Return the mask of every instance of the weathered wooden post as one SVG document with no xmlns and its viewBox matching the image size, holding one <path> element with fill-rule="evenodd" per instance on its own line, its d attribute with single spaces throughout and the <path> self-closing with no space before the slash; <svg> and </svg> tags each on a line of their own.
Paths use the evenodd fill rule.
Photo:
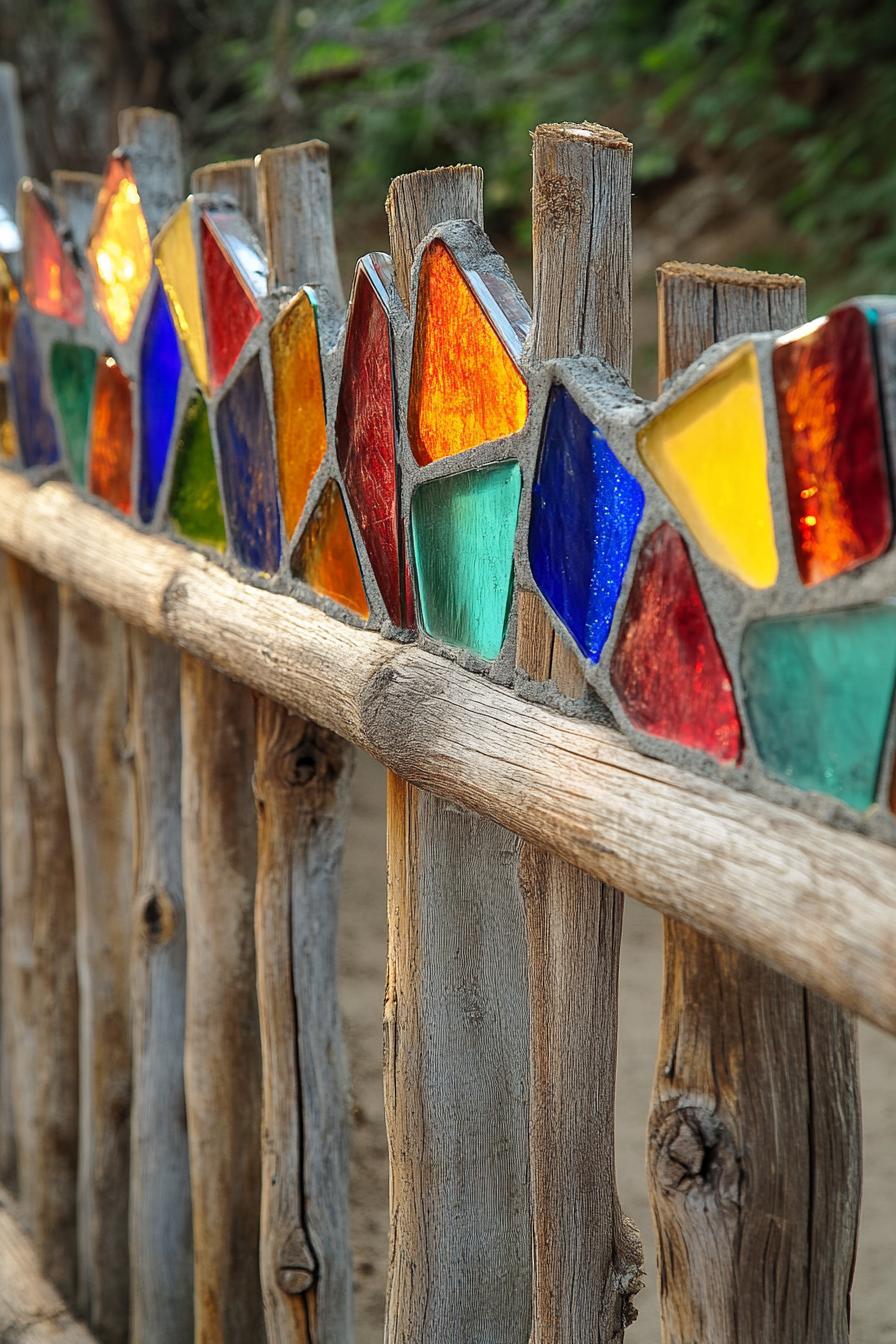
<svg viewBox="0 0 896 1344">
<path fill-rule="evenodd" d="M 658 1235 L 663 1344 L 708 1344 L 773 1339 L 781 1344 L 847 1344 L 849 1297 L 857 1232 L 861 1143 L 855 1031 L 853 1016 L 747 955 L 712 941 L 688 926 L 666 919 L 663 1011 L 648 1147 L 650 1196 Z M 792 277 L 671 263 L 659 269 L 660 380 L 688 364 L 713 342 L 739 333 L 791 327 L 805 319 L 805 286 Z"/>
</svg>

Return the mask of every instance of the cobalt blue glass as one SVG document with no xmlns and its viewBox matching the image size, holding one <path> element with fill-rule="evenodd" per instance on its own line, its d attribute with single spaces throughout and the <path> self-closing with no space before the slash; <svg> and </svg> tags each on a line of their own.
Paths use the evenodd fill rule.
<svg viewBox="0 0 896 1344">
<path fill-rule="evenodd" d="M 10 381 L 17 437 L 22 463 L 27 468 L 54 466 L 60 459 L 60 449 L 52 414 L 45 400 L 40 354 L 31 324 L 23 312 L 17 315 L 14 328 L 10 375 Z"/>
<path fill-rule="evenodd" d="M 278 569 L 281 555 L 281 527 L 271 429 L 260 362 L 257 355 L 243 370 L 221 401 L 216 419 L 220 451 L 223 489 L 234 551 L 238 559 L 248 567 L 263 573 L 273 573 Z"/>
<path fill-rule="evenodd" d="M 166 467 L 174 423 L 182 363 L 176 331 L 162 286 L 158 284 L 146 326 L 141 350 L 140 409 L 140 446 L 139 512 L 142 521 L 148 523 L 153 518 Z"/>
<path fill-rule="evenodd" d="M 529 539 L 529 556 L 533 577 L 545 599 L 588 659 L 597 662 L 607 639 L 644 504 L 643 489 L 613 453 L 606 440 L 583 413 L 565 388 L 556 386 L 550 392 L 533 492 Z"/>
</svg>

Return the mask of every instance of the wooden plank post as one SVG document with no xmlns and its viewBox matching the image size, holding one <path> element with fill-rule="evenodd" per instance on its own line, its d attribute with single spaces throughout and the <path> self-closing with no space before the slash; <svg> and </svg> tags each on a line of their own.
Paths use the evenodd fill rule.
<svg viewBox="0 0 896 1344">
<path fill-rule="evenodd" d="M 17 1189 L 17 1134 L 25 1144 L 21 1161 L 28 1166 L 27 1150 L 35 1135 L 33 1072 L 34 1049 L 31 992 L 33 976 L 33 947 L 30 894 L 32 856 L 30 819 L 23 761 L 22 716 L 10 606 L 5 576 L 0 586 L 0 903 L 3 907 L 0 922 L 0 1174 L 0 1179 L 11 1189 Z"/>
<path fill-rule="evenodd" d="M 641 1285 L 642 1252 L 638 1232 L 620 1210 L 615 1179 L 614 1116 L 618 1005 L 618 967 L 623 911 L 623 895 L 550 854 L 524 843 L 520 860 L 520 880 L 525 906 L 530 977 L 531 1089 L 530 1155 L 533 1232 L 533 1344 L 581 1344 L 619 1339 L 636 1313 L 631 1301 Z M 582 354 L 601 356 L 627 376 L 631 360 L 631 144 L 619 133 L 594 124 L 538 126 L 533 136 L 533 240 L 534 306 L 531 349 L 542 360 Z M 548 674 L 567 694 L 581 694 L 579 664 L 552 630 L 540 598 L 530 594 L 527 623 L 519 625 L 518 665 Z"/>
<path fill-rule="evenodd" d="M 344 834 L 355 751 L 343 739 L 262 696 L 256 706 L 255 796 L 258 813 L 258 867 L 254 910 L 262 1055 L 262 1164 L 260 1269 L 269 1344 L 348 1344 L 352 1337 L 352 1275 L 348 1207 L 348 1088 L 339 1009 L 337 951 L 338 899 Z M 325 304 L 342 308 L 333 226 L 327 147 L 316 141 L 263 152 L 258 158 L 259 198 L 273 282 L 294 292 L 304 283 L 326 290 Z"/>
<path fill-rule="evenodd" d="M 648 1139 L 649 1194 L 657 1230 L 663 1340 L 665 1344 L 743 1344 L 772 1339 L 781 1344 L 846 1344 L 858 1215 L 861 1142 L 855 1030 L 852 1015 L 749 956 L 716 943 L 684 924 L 666 919 L 663 1006 L 658 1060 Z M 713 342 L 739 333 L 792 327 L 805 319 L 805 286 L 793 277 L 671 263 L 658 270 L 661 380 L 689 363 Z"/>
<path fill-rule="evenodd" d="M 531 1282 L 528 1201 L 528 1020 L 523 919 L 517 882 L 518 838 L 501 826 L 416 788 L 390 772 L 387 795 L 388 964 L 385 1009 L 385 1092 L 390 1161 L 390 1257 L 385 1336 L 387 1344 L 441 1344 L 448 1339 L 489 1340 L 491 1344 L 524 1344 L 529 1339 Z M 392 183 L 386 204 L 399 297 L 410 308 L 409 280 L 415 247 L 434 225 L 454 217 L 482 221 L 482 174 L 478 168 L 458 167 L 411 174 Z"/>
</svg>

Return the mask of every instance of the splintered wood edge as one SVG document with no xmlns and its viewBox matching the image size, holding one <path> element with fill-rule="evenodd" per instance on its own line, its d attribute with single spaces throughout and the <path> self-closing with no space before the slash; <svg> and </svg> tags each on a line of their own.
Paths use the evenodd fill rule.
<svg viewBox="0 0 896 1344">
<path fill-rule="evenodd" d="M 676 261 L 670 261 L 661 264 L 657 269 L 657 282 L 661 283 L 667 279 L 686 278 L 694 283 L 710 285 L 722 284 L 755 289 L 787 289 L 805 287 L 805 281 L 802 277 L 789 274 L 774 274 L 763 271 L 754 271 L 738 267 Z"/>
<path fill-rule="evenodd" d="M 412 184 L 415 196 L 420 193 L 421 185 L 437 181 L 441 179 L 443 183 L 454 177 L 464 181 L 470 174 L 475 174 L 480 181 L 484 180 L 484 170 L 478 165 L 464 163 L 418 170 L 397 176 L 391 180 L 387 193 L 385 202 L 387 213 L 392 207 L 395 196 L 402 192 L 408 184 Z"/>
<path fill-rule="evenodd" d="M 642 755 L 612 728 L 565 717 L 463 669 L 449 659 L 349 626 L 293 598 L 248 585 L 202 555 L 166 538 L 143 534 L 58 481 L 37 487 L 10 470 L 0 472 L 0 546 L 92 600 L 360 746 L 412 783 L 480 813 L 670 916 L 753 955 L 896 1035 L 896 856 L 892 847 Z"/>
<path fill-rule="evenodd" d="M 633 153 L 633 145 L 623 133 L 598 123 L 583 122 L 579 123 L 543 123 L 530 133 L 533 140 L 555 139 L 565 141 L 587 141 L 600 148 L 615 149 L 629 154 Z"/>
</svg>

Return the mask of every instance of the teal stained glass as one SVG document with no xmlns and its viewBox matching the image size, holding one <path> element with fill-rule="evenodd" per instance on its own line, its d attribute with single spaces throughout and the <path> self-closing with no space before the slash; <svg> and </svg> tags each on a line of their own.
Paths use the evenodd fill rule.
<svg viewBox="0 0 896 1344">
<path fill-rule="evenodd" d="M 879 606 L 755 622 L 744 634 L 742 666 L 748 713 L 760 757 L 771 775 L 802 789 L 828 794 L 862 810 L 873 804 L 896 678 L 896 606 Z"/>
<path fill-rule="evenodd" d="M 53 345 L 50 357 L 50 375 L 74 482 L 84 486 L 86 477 L 86 460 L 95 375 L 96 353 L 92 348 L 61 342 Z"/>
<path fill-rule="evenodd" d="M 420 484 L 414 492 L 411 507 L 412 540 L 422 624 L 427 633 L 453 646 L 462 648 L 490 661 L 498 656 L 503 642 L 512 593 L 514 544 L 521 488 L 521 475 L 518 463 L 512 462 L 455 474 Z"/>
</svg>

